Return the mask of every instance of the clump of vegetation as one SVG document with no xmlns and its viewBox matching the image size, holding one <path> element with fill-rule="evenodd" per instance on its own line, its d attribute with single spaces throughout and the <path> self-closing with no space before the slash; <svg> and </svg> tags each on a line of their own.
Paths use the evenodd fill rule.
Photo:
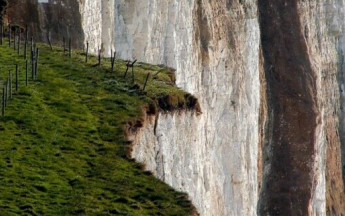
<svg viewBox="0 0 345 216">
<path fill-rule="evenodd" d="M 81 51 L 73 51 L 71 58 L 63 54 L 62 48 L 54 47 L 53 53 L 48 46 L 39 44 L 40 52 L 39 73 L 35 81 L 29 80 L 29 86 L 25 87 L 25 65 L 22 54 L 18 56 L 11 48 L 0 46 L 0 80 L 7 78 L 8 70 L 13 68 L 17 62 L 20 66 L 20 82 L 19 91 L 14 93 L 13 99 L 9 101 L 5 117 L 0 117 L 0 135 L 1 139 L 0 150 L 0 215 L 172 215 L 189 215 L 195 211 L 184 193 L 178 192 L 141 169 L 141 165 L 126 157 L 129 145 L 124 135 L 126 123 L 141 118 L 143 107 L 156 107 L 149 110 L 159 109 L 158 105 L 160 98 L 168 97 L 174 107 L 190 108 L 190 95 L 175 87 L 168 74 L 163 72 L 151 77 L 145 92 L 141 90 L 147 73 L 155 74 L 163 68 L 142 63 L 135 70 L 135 84 L 129 75 L 126 79 L 122 78 L 126 68 L 126 61 L 117 59 L 115 73 L 110 73 L 110 59 L 103 59 L 103 67 L 95 67 L 97 57 L 90 57 L 88 65 L 84 63 L 84 56 Z"/>
</svg>

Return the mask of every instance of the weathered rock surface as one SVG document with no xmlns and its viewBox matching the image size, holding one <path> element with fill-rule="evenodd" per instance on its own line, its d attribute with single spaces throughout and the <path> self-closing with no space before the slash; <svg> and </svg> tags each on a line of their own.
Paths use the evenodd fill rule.
<svg viewBox="0 0 345 216">
<path fill-rule="evenodd" d="M 39 36 L 43 41 L 48 28 L 55 32 L 57 39 L 67 34 L 78 39 L 75 46 L 82 46 L 88 40 L 92 52 L 96 53 L 100 48 L 104 55 L 110 55 L 110 51 L 116 49 L 118 57 L 165 65 L 176 68 L 176 84 L 199 98 L 203 114 L 198 115 L 192 111 L 180 111 L 172 113 L 161 113 L 157 116 L 147 116 L 144 127 L 130 137 L 134 141 L 132 156 L 138 161 L 146 164 L 146 169 L 175 188 L 187 192 L 200 213 L 205 216 L 222 215 L 242 216 L 253 215 L 332 215 L 336 216 L 345 215 L 344 181 L 345 131 L 345 77 L 344 73 L 345 27 L 344 0 L 311 1 L 293 0 L 172 0 L 168 1 L 148 0 L 114 0 L 50 1 L 41 4 L 36 1 L 9 0 L 10 6 L 7 16 L 11 22 L 29 23 L 32 28 L 44 32 Z M 15 14 L 15 8 L 20 8 L 24 14 Z"/>
</svg>

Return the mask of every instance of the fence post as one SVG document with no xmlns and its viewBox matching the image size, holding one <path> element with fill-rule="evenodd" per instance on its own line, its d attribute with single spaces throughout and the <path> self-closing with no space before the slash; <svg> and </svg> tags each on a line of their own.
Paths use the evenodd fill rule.
<svg viewBox="0 0 345 216">
<path fill-rule="evenodd" d="M 32 66 L 31 64 L 32 72 L 32 80 L 35 80 L 35 68 L 34 57 L 34 53 L 32 49 L 31 54 L 31 62 Z"/>
<path fill-rule="evenodd" d="M 114 52 L 114 55 L 111 60 L 111 72 L 113 73 L 114 72 L 115 60 L 116 52 Z"/>
<path fill-rule="evenodd" d="M 18 39 L 17 50 L 18 56 L 20 54 L 20 50 L 21 40 L 21 31 L 19 28 L 19 34 Z"/>
<path fill-rule="evenodd" d="M 9 70 L 9 98 L 12 99 L 13 98 L 12 91 L 12 72 L 13 71 Z"/>
<path fill-rule="evenodd" d="M 69 38 L 69 56 L 71 59 L 71 38 Z"/>
<path fill-rule="evenodd" d="M 31 51 L 33 51 L 33 37 L 31 37 Z"/>
<path fill-rule="evenodd" d="M 134 85 L 135 81 L 134 68 L 134 63 L 132 66 L 132 82 Z"/>
<path fill-rule="evenodd" d="M 101 67 L 101 53 L 100 49 L 98 49 L 99 53 L 98 51 L 98 66 Z"/>
<path fill-rule="evenodd" d="M 35 61 L 36 59 L 35 64 L 35 76 L 39 75 L 38 74 L 38 66 L 39 54 L 39 50 L 37 46 L 36 51 L 36 56 Z"/>
<path fill-rule="evenodd" d="M 6 81 L 5 92 L 5 107 L 7 107 L 8 94 L 10 93 L 8 93 L 9 91 L 8 87 L 9 83 L 9 79 L 8 77 Z"/>
<path fill-rule="evenodd" d="M 126 71 L 123 78 L 126 78 L 126 76 L 128 72 L 130 60 L 129 59 L 126 65 Z"/>
<path fill-rule="evenodd" d="M 27 59 L 27 51 L 28 37 L 28 27 L 26 24 L 25 37 L 24 52 L 24 59 Z"/>
<path fill-rule="evenodd" d="M 145 89 L 150 75 L 150 73 L 148 73 L 146 79 L 143 89 L 144 92 Z"/>
<path fill-rule="evenodd" d="M 11 47 L 11 24 L 9 24 L 9 47 Z"/>
<path fill-rule="evenodd" d="M 13 45 L 13 49 L 16 50 L 16 38 L 17 28 L 15 28 L 14 31 L 14 38 Z"/>
<path fill-rule="evenodd" d="M 86 64 L 88 61 L 88 55 L 89 47 L 89 43 L 87 40 L 86 47 Z"/>
<path fill-rule="evenodd" d="M 2 20 L 1 29 L 1 45 L 3 45 L 3 41 L 4 31 L 4 24 Z"/>
<path fill-rule="evenodd" d="M 6 101 L 5 88 L 3 85 L 2 92 L 3 90 L 2 104 L 2 116 L 5 116 L 5 111 Z"/>
<path fill-rule="evenodd" d="M 26 86 L 28 86 L 28 60 L 26 60 L 25 69 L 26 67 Z"/>
<path fill-rule="evenodd" d="M 51 42 L 50 35 L 50 31 L 48 31 L 47 35 L 47 39 L 51 50 L 53 50 L 53 48 Z"/>
<path fill-rule="evenodd" d="M 15 89 L 16 87 L 16 92 L 18 92 L 19 88 L 19 77 L 18 64 L 16 64 L 16 75 L 15 73 L 16 80 L 16 84 Z"/>
<path fill-rule="evenodd" d="M 132 81 L 133 85 L 135 81 L 134 70 L 134 65 L 137 61 L 136 59 L 130 66 L 132 69 Z"/>
</svg>

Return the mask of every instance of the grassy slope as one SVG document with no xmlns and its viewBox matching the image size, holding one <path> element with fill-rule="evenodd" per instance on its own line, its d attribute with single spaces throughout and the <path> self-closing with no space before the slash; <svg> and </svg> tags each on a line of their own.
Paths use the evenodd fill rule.
<svg viewBox="0 0 345 216">
<path fill-rule="evenodd" d="M 127 80 L 122 78 L 125 68 L 123 61 L 117 60 L 116 75 L 104 72 L 104 68 L 92 67 L 97 61 L 94 56 L 88 65 L 84 65 L 84 56 L 77 52 L 73 53 L 73 59 L 64 56 L 62 50 L 57 48 L 52 52 L 44 45 L 39 45 L 41 49 L 40 57 L 39 74 L 35 82 L 31 81 L 28 87 L 24 87 L 24 62 L 20 56 L 6 46 L 0 46 L 0 80 L 7 76 L 9 69 L 14 69 L 13 63 L 20 63 L 20 89 L 9 102 L 5 117 L 0 119 L 0 215 L 76 215 L 188 215 L 193 209 L 185 194 L 176 191 L 140 169 L 140 165 L 126 158 L 127 144 L 123 136 L 125 124 L 129 121 L 140 118 L 143 106 L 148 103 L 154 103 L 152 99 L 167 94 L 174 95 L 180 105 L 184 102 L 185 93 L 170 85 L 167 71 L 161 72 L 156 80 L 150 79 L 147 95 L 138 90 L 130 90 L 130 75 Z M 147 72 L 161 70 L 156 66 L 144 64 L 135 70 L 137 74 L 136 81 L 141 86 Z M 105 68 L 109 68 L 109 60 L 104 60 Z"/>
</svg>

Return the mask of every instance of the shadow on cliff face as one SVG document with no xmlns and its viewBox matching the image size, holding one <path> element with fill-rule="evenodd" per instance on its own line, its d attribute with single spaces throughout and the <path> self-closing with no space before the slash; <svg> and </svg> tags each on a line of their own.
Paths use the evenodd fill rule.
<svg viewBox="0 0 345 216">
<path fill-rule="evenodd" d="M 269 173 L 264 176 L 261 195 L 260 194 L 259 215 L 285 216 L 303 216 L 308 215 L 308 208 L 311 200 L 313 183 L 312 177 L 315 139 L 315 132 L 319 119 L 319 114 L 317 109 L 316 76 L 312 69 L 305 42 L 303 38 L 296 0 L 258 0 L 259 7 L 262 47 L 265 64 L 265 72 L 267 80 L 267 90 L 269 109 L 269 113 L 272 113 L 272 117 L 269 121 L 269 131 L 271 155 L 264 155 L 263 158 L 269 158 L 269 162 L 265 162 L 265 166 L 269 165 L 271 168 Z"/>
<path fill-rule="evenodd" d="M 48 32 L 51 36 L 51 39 L 54 44 L 62 44 L 63 37 L 72 37 L 72 46 L 76 48 L 82 48 L 84 41 L 84 35 L 81 22 L 81 15 L 79 11 L 79 4 L 77 0 L 65 0 L 49 1 L 49 3 L 40 3 L 36 0 L 11 0 L 6 11 L 6 16 L 9 23 L 13 24 L 17 24 L 24 28 L 26 24 L 32 32 L 30 32 L 36 41 L 46 42 Z"/>
</svg>

